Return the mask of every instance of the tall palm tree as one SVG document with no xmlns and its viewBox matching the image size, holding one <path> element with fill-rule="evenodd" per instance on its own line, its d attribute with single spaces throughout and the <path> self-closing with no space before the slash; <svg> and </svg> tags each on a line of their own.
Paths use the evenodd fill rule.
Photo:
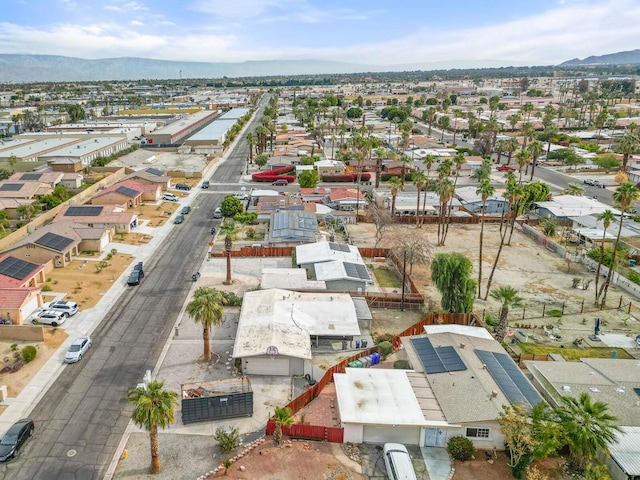
<svg viewBox="0 0 640 480">
<path fill-rule="evenodd" d="M 510 165 L 511 163 L 513 153 L 519 148 L 519 144 L 517 138 L 513 137 L 509 138 L 509 139 L 505 140 L 504 146 L 505 150 L 503 150 L 507 153 L 508 157 L 507 161 L 508 160 L 506 165 Z"/>
<path fill-rule="evenodd" d="M 534 173 L 536 164 L 538 157 L 540 157 L 544 151 L 544 147 L 542 143 L 538 141 L 534 141 L 528 145 L 527 149 L 531 155 L 532 159 L 531 163 L 532 167 L 530 181 L 533 181 Z"/>
<path fill-rule="evenodd" d="M 388 149 L 381 147 L 377 147 L 373 153 L 376 159 L 376 177 L 375 184 L 376 188 L 379 188 L 382 169 L 383 160 L 387 158 L 389 153 Z"/>
<path fill-rule="evenodd" d="M 533 126 L 530 122 L 526 121 L 522 126 L 523 144 L 522 148 L 525 149 L 527 148 L 528 142 L 532 139 L 535 132 L 535 130 Z"/>
<path fill-rule="evenodd" d="M 476 194 L 480 195 L 482 200 L 482 206 L 480 214 L 481 228 L 479 243 L 479 254 L 478 277 L 478 298 L 481 298 L 482 265 L 483 259 L 483 241 L 484 225 L 486 202 L 489 197 L 493 196 L 495 189 L 488 179 L 483 179 L 476 191 Z"/>
<path fill-rule="evenodd" d="M 448 177 L 442 177 L 437 181 L 436 191 L 439 196 L 440 203 L 438 225 L 438 245 L 442 247 L 445 243 L 446 237 L 446 231 L 445 224 L 448 213 L 448 205 L 451 198 L 455 192 L 454 184 Z"/>
<path fill-rule="evenodd" d="M 585 189 L 580 185 L 573 183 L 568 183 L 566 188 L 563 192 L 564 194 L 572 196 L 576 196 L 580 197 L 584 195 Z"/>
<path fill-rule="evenodd" d="M 210 334 L 211 328 L 219 326 L 222 322 L 224 310 L 223 306 L 226 302 L 225 297 L 217 290 L 206 287 L 199 287 L 194 293 L 192 301 L 187 305 L 186 310 L 196 323 L 201 323 L 203 330 L 203 342 L 204 346 L 203 353 L 203 357 L 205 362 L 209 361 L 211 357 L 210 340 Z"/>
<path fill-rule="evenodd" d="M 282 441 L 282 428 L 293 424 L 294 419 L 291 412 L 289 408 L 285 407 L 277 407 L 276 405 L 274 412 L 273 419 L 275 423 L 274 440 L 277 445 L 281 445 Z"/>
<path fill-rule="evenodd" d="M 623 154 L 622 170 L 626 172 L 629 156 L 637 151 L 640 145 L 640 140 L 636 134 L 631 132 L 627 132 L 622 138 L 617 145 L 616 149 L 618 152 Z"/>
<path fill-rule="evenodd" d="M 164 429 L 171 423 L 175 422 L 174 411 L 178 404 L 178 393 L 171 390 L 165 390 L 163 381 L 153 380 L 146 386 L 141 386 L 129 391 L 127 397 L 129 401 L 135 404 L 131 417 L 134 423 L 148 431 L 150 437 L 151 463 L 150 472 L 155 474 L 160 472 L 159 444 L 158 427 Z"/>
<path fill-rule="evenodd" d="M 599 256 L 598 265 L 596 270 L 595 285 L 595 304 L 598 304 L 599 296 L 600 293 L 598 288 L 601 268 L 604 255 L 604 243 L 606 239 L 606 235 L 607 231 L 610 226 L 616 219 L 616 218 L 612 211 L 607 208 L 604 212 L 597 216 L 597 220 L 603 222 L 603 234 L 599 250 Z"/>
<path fill-rule="evenodd" d="M 395 215 L 395 210 L 396 198 L 398 194 L 402 189 L 402 183 L 399 177 L 394 176 L 389 179 L 389 184 L 391 191 L 392 200 L 391 211 L 391 215 L 393 219 Z"/>
<path fill-rule="evenodd" d="M 424 172 L 418 170 L 413 176 L 413 182 L 417 189 L 417 197 L 416 220 L 416 224 L 420 229 L 420 220 L 422 216 L 419 212 L 420 212 L 420 200 L 421 190 L 427 185 L 428 181 L 427 177 Z M 425 195 L 426 197 L 426 190 Z"/>
<path fill-rule="evenodd" d="M 403 154 L 397 158 L 397 161 L 402 163 L 401 172 L 401 190 L 404 190 L 405 181 L 406 173 L 406 168 L 408 164 L 412 163 L 412 162 L 411 158 L 407 155 Z"/>
<path fill-rule="evenodd" d="M 614 443 L 620 429 L 615 423 L 618 419 L 609 413 L 609 407 L 607 403 L 599 401 L 592 401 L 588 393 L 582 392 L 579 399 L 567 396 L 561 397 L 562 403 L 555 411 L 564 434 L 564 439 L 568 446 L 570 457 L 575 465 L 579 467 L 584 466 L 587 460 L 595 457 L 599 449 L 607 453 L 609 445 Z"/>
<path fill-rule="evenodd" d="M 220 227 L 220 232 L 225 235 L 224 242 L 225 242 L 226 266 L 226 279 L 223 283 L 226 285 L 230 285 L 232 283 L 231 272 L 231 252 L 233 248 L 233 235 L 237 232 L 238 228 L 233 220 L 227 219 Z"/>
<path fill-rule="evenodd" d="M 246 136 L 246 142 L 248 146 L 249 152 L 249 161 L 252 165 L 253 161 L 254 149 L 257 144 L 257 140 L 253 133 L 249 132 Z"/>
<path fill-rule="evenodd" d="M 606 299 L 607 293 L 612 276 L 612 273 L 615 268 L 616 258 L 618 248 L 620 241 L 623 222 L 624 214 L 629 211 L 634 202 L 636 202 L 640 197 L 640 191 L 635 185 L 630 182 L 626 182 L 616 189 L 613 195 L 613 199 L 616 206 L 621 210 L 621 214 L 618 231 L 612 254 L 611 262 L 605 283 L 603 285 L 603 291 L 601 299 L 601 304 L 603 307 L 606 303 Z"/>
<path fill-rule="evenodd" d="M 499 318 L 499 322 L 495 332 L 495 338 L 498 342 L 502 342 L 505 338 L 508 327 L 508 313 L 510 307 L 516 307 L 521 305 L 523 300 L 518 294 L 518 290 L 510 286 L 502 286 L 490 291 L 490 295 L 501 303 Z"/>
<path fill-rule="evenodd" d="M 528 164 L 531 158 L 531 154 L 528 150 L 522 149 L 517 152 L 516 157 L 516 162 L 519 167 L 519 183 L 522 183 L 523 168 Z"/>
<path fill-rule="evenodd" d="M 423 159 L 423 164 L 424 164 L 427 171 L 427 177 L 430 177 L 430 171 L 432 167 L 437 161 L 438 160 L 436 156 L 431 154 L 427 154 Z"/>
</svg>

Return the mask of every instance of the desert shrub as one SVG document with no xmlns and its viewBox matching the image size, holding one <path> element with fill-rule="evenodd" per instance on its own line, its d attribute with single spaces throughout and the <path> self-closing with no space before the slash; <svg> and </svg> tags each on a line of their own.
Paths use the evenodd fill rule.
<svg viewBox="0 0 640 480">
<path fill-rule="evenodd" d="M 385 341 L 389 342 L 393 342 L 394 335 L 389 333 L 379 333 L 373 335 L 374 343 L 377 345 Z"/>
<path fill-rule="evenodd" d="M 468 438 L 460 436 L 456 436 L 449 439 L 447 443 L 447 451 L 451 457 L 457 460 L 464 461 L 471 459 L 475 453 L 475 448 L 472 442 Z"/>
<path fill-rule="evenodd" d="M 553 309 L 546 311 L 546 313 L 547 316 L 555 317 L 559 318 L 562 317 L 562 311 L 558 309 Z"/>
<path fill-rule="evenodd" d="M 485 319 L 486 326 L 487 325 L 493 327 L 497 326 L 499 322 L 499 321 L 492 316 L 491 315 L 487 315 L 487 316 Z"/>
<path fill-rule="evenodd" d="M 249 228 L 246 229 L 245 234 L 245 238 L 249 240 L 254 240 L 256 237 L 256 232 L 254 228 L 249 227 Z"/>
<path fill-rule="evenodd" d="M 52 287 L 48 284 L 44 284 L 41 288 L 42 293 L 43 292 L 47 292 L 52 291 Z"/>
<path fill-rule="evenodd" d="M 18 344 L 16 343 L 12 343 L 10 347 L 11 351 L 17 351 L 18 347 Z"/>
<path fill-rule="evenodd" d="M 393 365 L 393 368 L 396 369 L 409 369 L 411 368 L 409 362 L 406 360 L 396 360 Z"/>
<path fill-rule="evenodd" d="M 378 345 L 379 352 L 382 358 L 384 359 L 391 354 L 394 350 L 393 344 L 388 341 L 384 341 L 379 344 Z"/>
<path fill-rule="evenodd" d="M 31 362 L 36 357 L 37 353 L 37 349 L 33 346 L 27 346 L 22 349 L 22 356 L 23 360 L 27 363 Z"/>
<path fill-rule="evenodd" d="M 217 443 L 217 446 L 221 453 L 228 453 L 234 449 L 239 443 L 240 438 L 238 428 L 234 427 L 230 427 L 228 431 L 222 428 L 218 428 L 216 429 L 214 437 Z"/>
</svg>

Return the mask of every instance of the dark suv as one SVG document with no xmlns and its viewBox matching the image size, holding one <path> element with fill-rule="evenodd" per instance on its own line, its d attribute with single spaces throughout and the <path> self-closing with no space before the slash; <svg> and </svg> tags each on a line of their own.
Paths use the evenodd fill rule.
<svg viewBox="0 0 640 480">
<path fill-rule="evenodd" d="M 191 187 L 189 185 L 182 183 L 177 183 L 175 186 L 176 189 L 181 190 L 187 190 L 185 191 L 191 190 Z"/>
<path fill-rule="evenodd" d="M 141 281 L 144 276 L 144 274 L 143 270 L 133 270 L 129 276 L 127 283 L 130 286 L 139 285 Z"/>
</svg>

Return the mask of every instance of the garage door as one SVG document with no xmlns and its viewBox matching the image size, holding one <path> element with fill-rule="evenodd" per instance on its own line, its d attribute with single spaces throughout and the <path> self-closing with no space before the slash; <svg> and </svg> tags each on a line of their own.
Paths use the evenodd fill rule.
<svg viewBox="0 0 640 480">
<path fill-rule="evenodd" d="M 420 432 L 420 427 L 405 427 L 379 426 L 365 425 L 363 435 L 363 443 L 377 443 L 381 444 L 386 443 L 399 443 L 407 445 L 415 445 L 419 444 Z"/>
<path fill-rule="evenodd" d="M 100 242 L 100 247 L 101 251 L 105 249 L 109 243 L 109 235 L 104 235 Z"/>
<path fill-rule="evenodd" d="M 21 311 L 23 319 L 27 319 L 32 313 L 38 309 L 38 299 L 39 298 L 35 297 L 26 304 L 24 306 Z"/>
<path fill-rule="evenodd" d="M 271 359 L 265 356 L 263 357 L 256 357 L 243 359 L 245 375 L 264 375 L 289 376 L 290 374 L 289 358 L 286 357 Z"/>
</svg>

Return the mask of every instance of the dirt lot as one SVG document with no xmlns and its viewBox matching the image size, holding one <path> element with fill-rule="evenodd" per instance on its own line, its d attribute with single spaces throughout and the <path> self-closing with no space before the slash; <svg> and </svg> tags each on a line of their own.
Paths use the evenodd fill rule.
<svg viewBox="0 0 640 480">
<path fill-rule="evenodd" d="M 2 361 L 0 364 L 0 369 L 14 364 L 15 361 L 14 352 L 11 348 L 11 344 L 17 344 L 17 351 L 21 351 L 26 345 L 32 345 L 36 347 L 38 352 L 35 359 L 18 370 L 12 373 L 0 374 L 0 384 L 7 385 L 9 397 L 16 397 L 31 379 L 64 341 L 68 337 L 63 329 L 59 329 L 43 327 L 45 332 L 45 342 L 22 342 L 6 341 L 0 342 L 0 353 Z"/>
<path fill-rule="evenodd" d="M 50 285 L 52 292 L 66 293 L 65 300 L 75 301 L 82 309 L 94 307 L 100 299 L 102 294 L 108 290 L 113 282 L 131 263 L 134 258 L 130 255 L 117 253 L 107 262 L 107 266 L 98 272 L 97 268 L 100 262 L 97 258 L 88 257 L 84 260 L 74 260 L 64 268 L 55 269 L 48 274 L 46 285 Z M 43 291 L 43 296 L 47 297 L 47 293 Z M 45 298 L 48 302 L 51 298 Z"/>
<path fill-rule="evenodd" d="M 174 202 L 163 202 L 159 205 L 153 204 L 143 204 L 138 206 L 131 211 L 137 213 L 140 220 L 150 220 L 145 226 L 152 227 L 160 227 L 165 223 L 178 208 L 178 204 Z M 182 196 L 179 192 L 177 195 Z"/>
<path fill-rule="evenodd" d="M 514 478 L 508 465 L 508 458 L 504 452 L 497 452 L 497 458 L 491 463 L 486 461 L 484 451 L 476 453 L 475 459 L 466 462 L 454 461 L 455 473 L 452 480 L 477 480 L 481 479 L 504 480 L 511 480 Z M 535 461 L 532 465 L 536 466 L 539 472 L 554 480 L 567 480 L 571 477 L 566 476 L 560 466 L 562 458 L 548 458 L 541 461 Z"/>
</svg>

